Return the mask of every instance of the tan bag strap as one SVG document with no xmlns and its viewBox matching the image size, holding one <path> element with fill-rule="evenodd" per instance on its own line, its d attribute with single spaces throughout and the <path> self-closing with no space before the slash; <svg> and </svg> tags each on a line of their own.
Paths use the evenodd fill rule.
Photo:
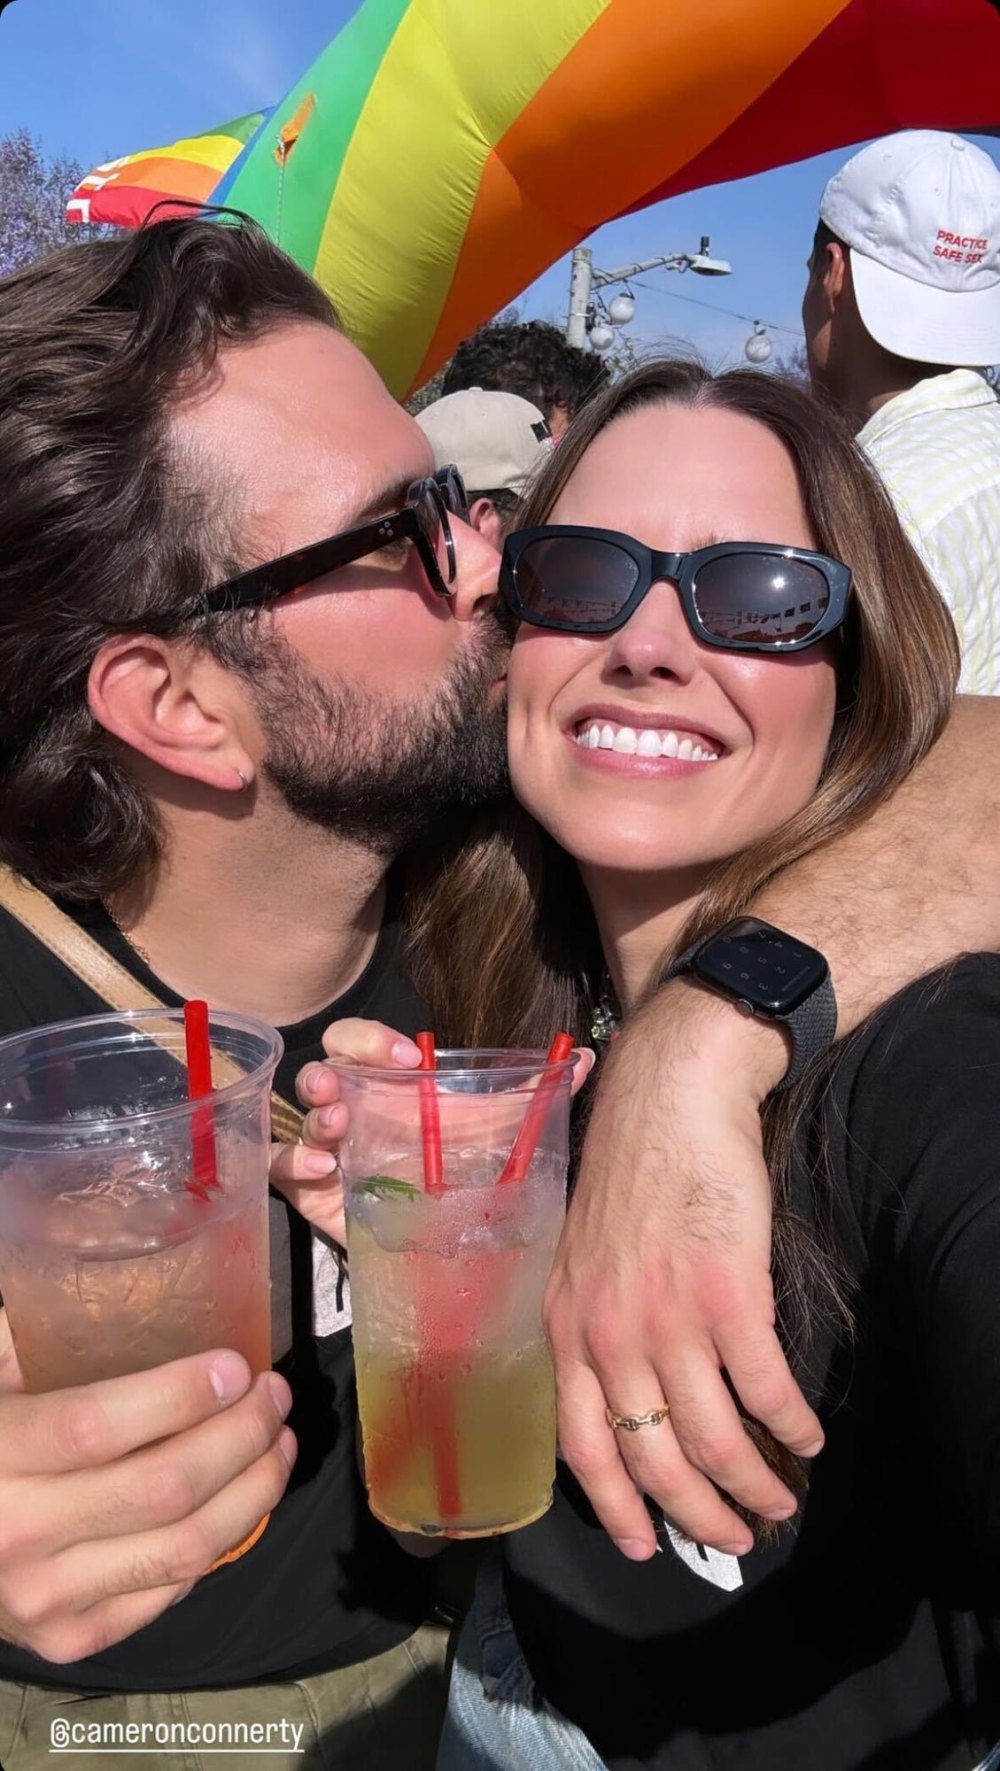
<svg viewBox="0 0 1000 1771">
<path fill-rule="evenodd" d="M 0 867 L 0 905 L 20 922 L 110 1008 L 121 1012 L 166 1006 L 47 896 L 5 867 Z M 302 1113 L 274 1090 L 271 1096 L 272 1137 L 281 1142 L 296 1142 L 301 1134 Z M 217 1087 L 239 1079 L 244 1073 L 223 1053 L 213 1046 L 213 1071 Z"/>
</svg>

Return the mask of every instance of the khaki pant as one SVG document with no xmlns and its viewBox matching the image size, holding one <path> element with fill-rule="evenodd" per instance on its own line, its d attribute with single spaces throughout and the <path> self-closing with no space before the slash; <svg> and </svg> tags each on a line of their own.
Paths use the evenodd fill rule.
<svg viewBox="0 0 1000 1771">
<path fill-rule="evenodd" d="M 262 1771 L 433 1771 L 446 1697 L 445 1669 L 450 1630 L 442 1624 L 426 1624 L 399 1647 L 363 1663 L 291 1683 L 177 1693 L 87 1695 L 0 1680 L 0 1766 L 5 1771 L 54 1771 L 62 1764 L 74 1771 L 157 1771 L 223 1771 L 227 1767 L 260 1767 Z"/>
</svg>

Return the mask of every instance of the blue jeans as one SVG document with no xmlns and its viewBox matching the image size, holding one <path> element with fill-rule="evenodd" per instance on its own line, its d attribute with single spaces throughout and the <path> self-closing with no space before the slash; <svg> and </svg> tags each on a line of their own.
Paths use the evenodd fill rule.
<svg viewBox="0 0 1000 1771">
<path fill-rule="evenodd" d="M 583 1732 L 554 1709 L 536 1688 L 522 1654 L 506 1608 L 499 1557 L 489 1557 L 478 1571 L 475 1600 L 459 1637 L 449 1689 L 448 1708 L 437 1761 L 437 1771 L 607 1771 Z"/>
</svg>

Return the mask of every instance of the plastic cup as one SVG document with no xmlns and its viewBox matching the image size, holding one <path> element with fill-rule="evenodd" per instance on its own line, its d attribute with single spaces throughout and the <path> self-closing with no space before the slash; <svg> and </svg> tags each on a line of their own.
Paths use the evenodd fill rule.
<svg viewBox="0 0 1000 1771">
<path fill-rule="evenodd" d="M 340 1149 L 345 1183 L 356 1368 L 369 1504 L 379 1519 L 404 1532 L 475 1538 L 510 1531 L 538 1518 L 551 1503 L 555 1466 L 555 1404 L 553 1372 L 541 1322 L 542 1296 L 564 1217 L 572 1059 L 548 1066 L 543 1051 L 439 1051 L 434 1076 L 443 1186 L 425 1188 L 426 1072 L 368 1069 L 346 1063 L 336 1065 L 350 1126 Z M 499 1180 L 519 1130 L 533 1104 L 534 1149 L 523 1180 Z"/>
<path fill-rule="evenodd" d="M 42 1393 L 141 1371 L 218 1346 L 240 1351 L 256 1375 L 271 1365 L 267 1195 L 270 1089 L 283 1042 L 269 1026 L 248 1018 L 213 1013 L 210 1020 L 215 1089 L 200 1101 L 188 1101 L 182 1010 L 108 1014 L 40 1028 L 0 1041 L 0 1286 L 26 1388 Z M 214 1144 L 214 1186 L 196 1179 L 194 1152 L 209 1137 Z"/>
</svg>

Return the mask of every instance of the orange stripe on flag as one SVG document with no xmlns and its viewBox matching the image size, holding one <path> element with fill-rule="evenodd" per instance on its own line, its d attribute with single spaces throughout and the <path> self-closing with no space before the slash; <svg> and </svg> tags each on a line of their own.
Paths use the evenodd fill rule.
<svg viewBox="0 0 1000 1771">
<path fill-rule="evenodd" d="M 726 129 L 848 5 L 851 0 L 802 0 L 793 8 L 784 0 L 713 0 L 713 5 L 651 8 L 648 0 L 612 0 L 500 139 L 486 163 L 450 288 L 429 346 L 412 385 L 418 388 L 485 312 L 494 312 L 609 215 L 617 213 L 663 182 Z M 588 118 L 585 163 L 581 166 L 579 116 Z"/>
<path fill-rule="evenodd" d="M 115 170 L 102 184 L 102 192 L 112 192 L 117 189 L 151 189 L 167 192 L 181 199 L 202 200 L 215 188 L 219 178 L 218 172 L 210 166 L 196 164 L 188 161 L 175 161 L 161 156 L 147 159 L 135 158 Z"/>
</svg>

